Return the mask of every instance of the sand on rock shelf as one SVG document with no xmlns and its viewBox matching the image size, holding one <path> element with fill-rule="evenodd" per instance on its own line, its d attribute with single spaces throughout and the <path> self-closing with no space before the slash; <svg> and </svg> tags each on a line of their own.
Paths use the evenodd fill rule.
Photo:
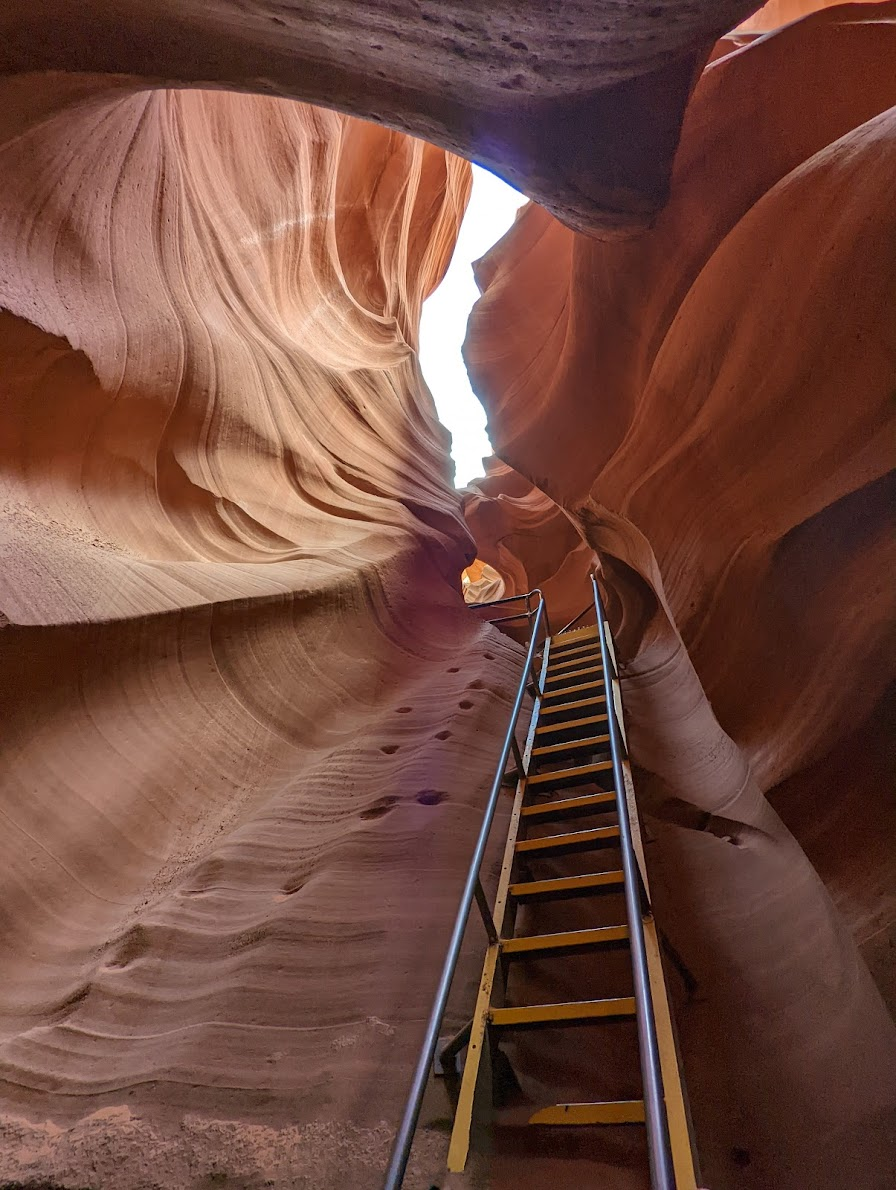
<svg viewBox="0 0 896 1190">
<path fill-rule="evenodd" d="M 885 778 L 892 608 L 890 405 L 895 382 L 896 4 L 832 5 L 741 0 L 291 3 L 286 0 L 37 0 L 0 15 L 0 1186 L 84 1190 L 375 1190 L 380 1184 L 519 673 L 522 650 L 463 603 L 543 587 L 556 625 L 580 611 L 598 559 L 617 642 L 658 915 L 690 978 L 670 975 L 705 1184 L 715 1190 L 888 1190 L 893 1185 L 896 1075 L 893 821 Z M 468 158 L 491 167 L 535 200 L 477 268 L 481 291 L 464 350 L 497 453 L 480 482 L 454 491 L 448 446 L 416 359 L 421 304 L 446 272 L 471 186 Z M 598 1159 L 564 1141 L 540 1153 L 504 1148 L 484 1176 L 490 1190 L 645 1190 L 644 1170 L 621 1145 Z M 617 1057 L 604 1039 L 584 1045 L 571 1041 L 515 1052 L 520 1080 L 559 1086 L 611 1076 Z M 446 1101 L 428 1099 L 406 1190 L 473 1190 L 444 1174 Z M 471 928 L 446 1031 L 468 1016 L 479 974 L 481 936 Z M 532 999 L 576 998 L 561 974 L 540 965 L 525 984 Z"/>
</svg>

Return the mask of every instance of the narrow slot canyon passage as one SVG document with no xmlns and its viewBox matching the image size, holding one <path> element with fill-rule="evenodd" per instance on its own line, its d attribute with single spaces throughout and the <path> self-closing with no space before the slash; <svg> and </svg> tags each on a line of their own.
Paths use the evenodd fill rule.
<svg viewBox="0 0 896 1190">
<path fill-rule="evenodd" d="M 482 476 L 484 458 L 492 454 L 485 423 L 485 414 L 471 387 L 461 353 L 469 314 L 479 295 L 471 266 L 494 246 L 511 226 L 518 208 L 527 200 L 498 178 L 473 165 L 470 199 L 461 224 L 451 261 L 443 281 L 423 304 L 420 328 L 420 362 L 424 377 L 433 395 L 440 420 L 452 434 L 452 455 L 455 465 L 455 486 L 460 487 Z"/>
<path fill-rule="evenodd" d="M 896 813 L 892 798 L 892 397 L 896 365 L 896 4 L 729 0 L 391 3 L 94 3 L 75 10 L 41 0 L 0 13 L 0 663 L 0 1186 L 12 1190 L 380 1190 L 524 668 L 529 625 L 504 623 L 484 604 L 541 590 L 555 639 L 521 705 L 544 792 L 602 815 L 616 790 L 608 701 L 624 708 L 625 780 L 639 833 L 699 1167 L 705 1190 L 890 1190 L 896 1179 Z M 456 1106 L 444 1079 L 428 1082 L 404 1190 L 649 1190 L 635 1032 L 625 1009 L 607 1025 L 508 1033 L 465 1173 L 447 1168 Z M 617 853 L 578 854 L 514 864 L 519 936 L 575 933 L 558 958 L 515 959 L 499 1012 L 629 997 L 629 938 L 602 960 L 590 930 L 621 929 Z M 474 908 L 443 1023 L 446 1037 L 470 1020 L 488 951 Z M 533 1111 L 583 1101 L 624 1103 L 625 1124 L 530 1127 Z M 494 897 L 516 795 L 510 758 L 481 878 Z M 612 675 L 593 611 L 565 641 L 558 630 L 591 607 L 596 569 L 618 675 Z M 575 834 L 577 806 L 534 808 Z"/>
</svg>

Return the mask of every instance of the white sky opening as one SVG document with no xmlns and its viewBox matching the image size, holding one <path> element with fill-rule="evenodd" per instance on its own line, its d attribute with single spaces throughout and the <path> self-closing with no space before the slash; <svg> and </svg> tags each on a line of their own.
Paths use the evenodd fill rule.
<svg viewBox="0 0 896 1190">
<path fill-rule="evenodd" d="M 472 262 L 483 256 L 512 225 L 516 211 L 527 199 L 495 176 L 474 164 L 472 193 L 449 268 L 441 285 L 424 303 L 420 331 L 420 363 L 426 381 L 432 392 L 439 418 L 452 434 L 452 455 L 456 467 L 455 486 L 460 487 L 483 474 L 482 458 L 493 453 L 486 432 L 486 414 L 471 388 L 461 351 L 470 311 L 479 294 L 472 272 Z"/>
</svg>

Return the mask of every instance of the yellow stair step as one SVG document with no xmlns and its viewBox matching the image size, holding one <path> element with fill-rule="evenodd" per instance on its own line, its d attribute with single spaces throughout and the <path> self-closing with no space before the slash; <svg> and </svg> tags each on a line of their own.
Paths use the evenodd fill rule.
<svg viewBox="0 0 896 1190">
<path fill-rule="evenodd" d="M 585 641 L 592 639 L 600 639 L 596 625 L 586 625 L 580 628 L 561 633 L 551 637 L 551 651 L 558 649 L 562 650 L 569 647 L 573 647 Z"/>
<path fill-rule="evenodd" d="M 547 684 L 553 684 L 560 681 L 567 681 L 572 678 L 584 677 L 594 674 L 602 674 L 603 670 L 602 665 L 591 665 L 575 670 L 571 670 L 566 672 L 556 673 L 552 676 L 550 670 L 546 679 Z"/>
<path fill-rule="evenodd" d="M 593 795 L 588 795 L 566 799 L 558 799 L 535 805 L 525 806 L 521 812 L 521 816 L 529 821 L 542 822 L 551 821 L 570 816 L 574 817 L 586 814 L 613 811 L 616 807 L 616 794 L 614 790 Z"/>
<path fill-rule="evenodd" d="M 606 698 L 604 694 L 595 694 L 588 697 L 570 702 L 557 704 L 549 703 L 543 703 L 539 712 L 539 725 L 548 732 L 552 729 L 552 724 L 542 724 L 545 717 L 568 713 L 575 710 L 587 708 L 593 708 L 595 704 L 606 704 Z M 573 688 L 573 692 L 580 693 L 580 688 Z M 594 684 L 594 688 L 599 688 L 599 684 Z"/>
<path fill-rule="evenodd" d="M 549 790 L 561 788 L 570 785 L 580 784 L 590 780 L 600 773 L 612 770 L 612 762 L 608 760 L 585 765 L 573 766 L 555 771 L 538 774 L 528 777 L 527 786 L 528 790 Z"/>
<path fill-rule="evenodd" d="M 624 873 L 620 870 L 532 881 L 523 881 L 509 885 L 509 895 L 519 900 L 535 900 L 564 899 L 582 896 L 605 894 L 624 887 Z"/>
<path fill-rule="evenodd" d="M 500 944 L 501 953 L 506 958 L 538 957 L 543 955 L 560 954 L 581 950 L 619 945 L 629 942 L 629 928 L 624 925 L 606 927 L 592 928 L 541 935 L 532 935 L 503 940 Z"/>
<path fill-rule="evenodd" d="M 600 642 L 596 631 L 593 636 L 578 638 L 567 643 L 563 638 L 555 638 L 550 650 L 552 655 L 564 659 L 570 655 L 600 648 Z M 557 640 L 562 640 L 563 644 L 558 647 Z"/>
<path fill-rule="evenodd" d="M 559 659 L 549 658 L 549 673 L 572 670 L 586 662 L 593 661 L 602 666 L 600 653 L 592 648 L 573 651 L 569 658 L 563 656 Z"/>
<path fill-rule="evenodd" d="M 562 733 L 573 735 L 587 728 L 592 728 L 601 723 L 605 723 L 609 720 L 606 714 L 588 716 L 583 718 L 551 723 L 539 724 L 536 730 L 536 738 L 540 735 L 551 735 Z M 592 700 L 587 700 L 589 706 Z"/>
<path fill-rule="evenodd" d="M 557 1104 L 534 1113 L 527 1122 L 532 1125 L 573 1126 L 631 1124 L 640 1124 L 645 1122 L 645 1110 L 643 1100 L 628 1100 L 589 1103 Z"/>
<path fill-rule="evenodd" d="M 520 1028 L 550 1025 L 568 1025 L 635 1016 L 635 1001 L 632 996 L 608 999 L 533 1005 L 509 1008 L 492 1008 L 489 1013 L 489 1023 L 496 1028 Z"/>
<path fill-rule="evenodd" d="M 547 691 L 543 701 L 569 696 L 581 696 L 585 690 L 601 691 L 604 687 L 604 681 L 600 680 Z M 541 714 L 553 713 L 553 707 L 546 707 L 542 705 Z M 589 701 L 598 701 L 598 696 L 592 696 Z M 584 705 L 584 702 L 579 704 Z"/>
<path fill-rule="evenodd" d="M 549 757 L 555 755 L 561 755 L 565 752 L 580 750 L 585 750 L 592 747 L 596 750 L 597 746 L 609 743 L 609 733 L 604 735 L 596 736 L 575 738 L 552 745 L 546 745 L 534 748 L 531 755 L 535 757 Z"/>
<path fill-rule="evenodd" d="M 615 845 L 621 832 L 617 825 L 549 836 L 543 838 L 519 841 L 515 846 L 515 852 L 523 857 L 538 858 Z"/>
</svg>

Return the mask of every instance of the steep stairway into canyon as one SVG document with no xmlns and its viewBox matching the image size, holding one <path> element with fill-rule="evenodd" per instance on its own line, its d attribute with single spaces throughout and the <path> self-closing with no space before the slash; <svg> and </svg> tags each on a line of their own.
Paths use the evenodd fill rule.
<svg viewBox="0 0 896 1190">
<path fill-rule="evenodd" d="M 462 1173 L 472 1152 L 513 1151 L 571 1159 L 602 1155 L 602 1136 L 614 1161 L 642 1167 L 652 1190 L 695 1190 L 695 1162 L 632 785 L 612 642 L 596 585 L 593 580 L 595 624 L 548 635 L 546 610 L 539 591 L 525 596 L 526 612 L 499 616 L 491 622 L 527 620 L 531 626 L 527 658 L 408 1105 L 385 1186 L 400 1187 L 424 1090 L 433 1064 L 452 1094 L 454 1119 L 447 1161 L 449 1172 Z M 475 900 L 489 940 L 472 1020 L 450 1040 L 438 1037 L 464 927 Z M 494 901 L 491 908 L 478 875 L 510 753 L 516 760 L 516 788 Z M 532 712 L 523 749 L 515 731 L 527 688 L 532 697 Z M 592 1061 L 588 1055 L 595 1028 L 605 1033 Z M 569 990 L 563 998 L 544 999 L 538 988 Z M 527 1048 L 526 1038 L 543 1039 Z"/>
</svg>

